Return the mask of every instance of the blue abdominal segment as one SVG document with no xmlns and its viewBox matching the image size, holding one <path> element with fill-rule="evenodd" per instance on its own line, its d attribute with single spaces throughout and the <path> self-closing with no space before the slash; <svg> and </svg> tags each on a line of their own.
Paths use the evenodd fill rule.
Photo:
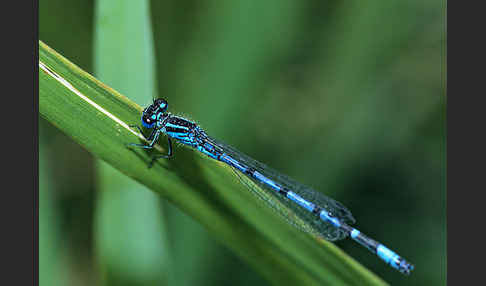
<svg viewBox="0 0 486 286">
<path fill-rule="evenodd" d="M 154 103 L 145 109 L 142 115 L 142 125 L 147 128 L 152 128 L 156 131 L 155 136 L 148 138 L 152 140 L 149 145 L 129 144 L 133 146 L 151 148 L 157 139 L 160 132 L 177 141 L 193 148 L 213 159 L 220 161 L 230 166 L 268 190 L 283 203 L 288 205 L 294 211 L 304 220 L 317 229 L 317 233 L 324 238 L 331 240 L 338 240 L 348 236 L 375 254 L 387 264 L 405 274 L 410 274 L 414 267 L 400 256 L 380 243 L 368 237 L 358 230 L 348 225 L 355 220 L 349 211 L 338 202 L 306 187 L 252 159 L 232 148 L 209 137 L 197 124 L 184 118 L 167 113 L 167 101 L 158 98 Z M 150 120 L 155 119 L 157 124 Z"/>
<path fill-rule="evenodd" d="M 307 211 L 311 212 L 314 210 L 315 206 L 313 203 L 307 201 L 298 195 L 290 191 L 288 192 L 287 193 L 287 198 L 288 198 L 296 203 L 307 210 Z"/>
<path fill-rule="evenodd" d="M 334 226 L 338 228 L 341 226 L 341 223 L 339 219 L 335 217 L 330 216 L 329 212 L 326 210 L 322 210 L 320 214 L 320 218 L 324 221 L 329 222 Z"/>
<path fill-rule="evenodd" d="M 356 229 L 353 229 L 350 234 L 351 238 L 354 239 L 360 234 L 360 231 Z"/>
</svg>

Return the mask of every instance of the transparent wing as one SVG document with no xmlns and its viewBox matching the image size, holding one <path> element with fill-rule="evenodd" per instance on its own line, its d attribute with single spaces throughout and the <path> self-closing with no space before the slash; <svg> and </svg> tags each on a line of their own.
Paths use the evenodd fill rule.
<svg viewBox="0 0 486 286">
<path fill-rule="evenodd" d="M 241 182 L 254 194 L 273 210 L 282 217 L 290 224 L 299 229 L 330 241 L 340 240 L 346 238 L 347 233 L 318 218 L 314 215 L 282 195 L 280 195 L 268 186 L 253 178 L 245 175 L 236 170 L 234 170 Z M 306 186 L 301 184 L 282 174 L 251 158 L 228 145 L 216 139 L 208 138 L 211 142 L 221 148 L 225 153 L 249 167 L 253 168 L 268 178 L 294 192 L 303 198 L 325 209 L 343 222 L 350 224 L 356 223 L 350 211 L 340 203 Z"/>
</svg>

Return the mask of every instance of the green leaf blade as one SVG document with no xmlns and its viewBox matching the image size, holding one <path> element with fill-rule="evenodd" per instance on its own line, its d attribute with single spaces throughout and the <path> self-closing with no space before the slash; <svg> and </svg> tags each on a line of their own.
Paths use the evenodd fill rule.
<svg viewBox="0 0 486 286">
<path fill-rule="evenodd" d="M 144 186 L 122 174 L 105 162 L 98 160 L 96 164 L 98 190 L 95 213 L 95 236 L 97 259 L 102 279 L 106 285 L 169 285 L 172 260 L 169 243 L 166 219 L 163 210 L 163 205 L 159 197 Z M 96 2 L 94 63 L 96 76 L 107 83 L 130 96 L 133 101 L 140 103 L 149 102 L 155 93 L 153 44 L 152 39 L 148 1 L 108 0 L 101 0 Z"/>
<path fill-rule="evenodd" d="M 242 257 L 274 284 L 283 285 L 384 285 L 385 283 L 331 243 L 318 240 L 290 226 L 274 214 L 268 209 L 260 207 L 255 198 L 238 181 L 229 167 L 186 148 L 176 148 L 177 158 L 158 162 L 152 169 L 148 169 L 149 154 L 142 150 L 132 150 L 126 147 L 125 143 L 140 141 L 132 132 L 123 125 L 137 124 L 142 108 L 101 83 L 56 53 L 41 42 L 39 51 L 40 61 L 68 82 L 87 99 L 81 97 L 43 70 L 39 72 L 40 100 L 40 114 L 89 151 L 117 169 L 163 196 L 200 222 L 225 244 Z M 159 151 L 165 152 L 164 147 L 158 146 Z"/>
</svg>

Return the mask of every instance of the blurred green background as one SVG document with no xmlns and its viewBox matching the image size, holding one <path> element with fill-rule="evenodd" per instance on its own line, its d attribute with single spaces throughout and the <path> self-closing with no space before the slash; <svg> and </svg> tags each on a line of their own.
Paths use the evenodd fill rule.
<svg viewBox="0 0 486 286">
<path fill-rule="evenodd" d="M 392 285 L 444 285 L 446 281 L 446 221 L 445 56 L 446 52 L 445 5 L 442 1 L 276 1 L 140 1 L 141 9 L 123 10 L 112 1 L 61 0 L 43 0 L 39 6 L 39 39 L 82 68 L 142 105 L 149 103 L 152 96 L 165 97 L 169 102 L 171 112 L 193 118 L 210 133 L 274 168 L 340 201 L 352 211 L 361 230 L 395 250 L 417 266 L 410 278 L 400 275 L 356 243 L 348 240 L 336 242 L 339 247 Z M 260 274 L 223 246 L 195 221 L 151 192 L 126 179 L 96 159 L 41 118 L 39 126 L 40 141 L 40 285 L 270 285 Z M 117 11 L 121 22 L 111 22 L 111 29 L 130 30 L 133 35 L 132 44 L 153 43 L 152 47 L 140 46 L 151 56 L 117 64 L 117 51 L 104 51 L 100 46 L 108 36 L 101 34 L 98 25 L 105 22 L 103 11 Z M 129 78 L 141 67 L 153 70 L 155 77 L 147 80 L 146 88 L 131 88 L 109 77 L 118 71 Z M 138 25 L 122 20 L 136 13 L 149 13 L 150 21 Z M 109 217 L 121 217 L 120 221 L 110 221 Z"/>
</svg>

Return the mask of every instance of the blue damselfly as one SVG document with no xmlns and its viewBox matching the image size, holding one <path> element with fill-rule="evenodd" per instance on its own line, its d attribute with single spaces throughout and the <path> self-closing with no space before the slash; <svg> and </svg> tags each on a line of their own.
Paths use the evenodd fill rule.
<svg viewBox="0 0 486 286">
<path fill-rule="evenodd" d="M 127 145 L 149 149 L 153 148 L 161 133 L 167 135 L 168 145 L 168 154 L 153 157 L 149 167 L 159 158 L 168 158 L 172 156 L 172 139 L 191 147 L 214 159 L 225 163 L 233 168 L 238 175 L 242 174 L 269 192 L 270 195 L 259 194 L 260 198 L 272 205 L 270 197 L 287 206 L 292 212 L 279 212 L 287 221 L 303 230 L 319 236 L 331 241 L 343 239 L 349 236 L 355 241 L 367 248 L 392 267 L 405 274 L 410 274 L 414 266 L 382 244 L 370 238 L 351 226 L 355 221 L 350 211 L 340 203 L 285 176 L 229 146 L 208 136 L 204 130 L 195 123 L 182 117 L 167 112 L 168 106 L 167 101 L 163 99 L 155 99 L 151 105 L 144 109 L 141 118 L 142 125 L 152 131 L 149 137 L 144 137 L 149 141 L 148 145 L 132 143 Z M 305 226 L 294 221 L 292 215 L 305 222 Z M 140 127 L 134 126 L 143 134 Z"/>
</svg>

